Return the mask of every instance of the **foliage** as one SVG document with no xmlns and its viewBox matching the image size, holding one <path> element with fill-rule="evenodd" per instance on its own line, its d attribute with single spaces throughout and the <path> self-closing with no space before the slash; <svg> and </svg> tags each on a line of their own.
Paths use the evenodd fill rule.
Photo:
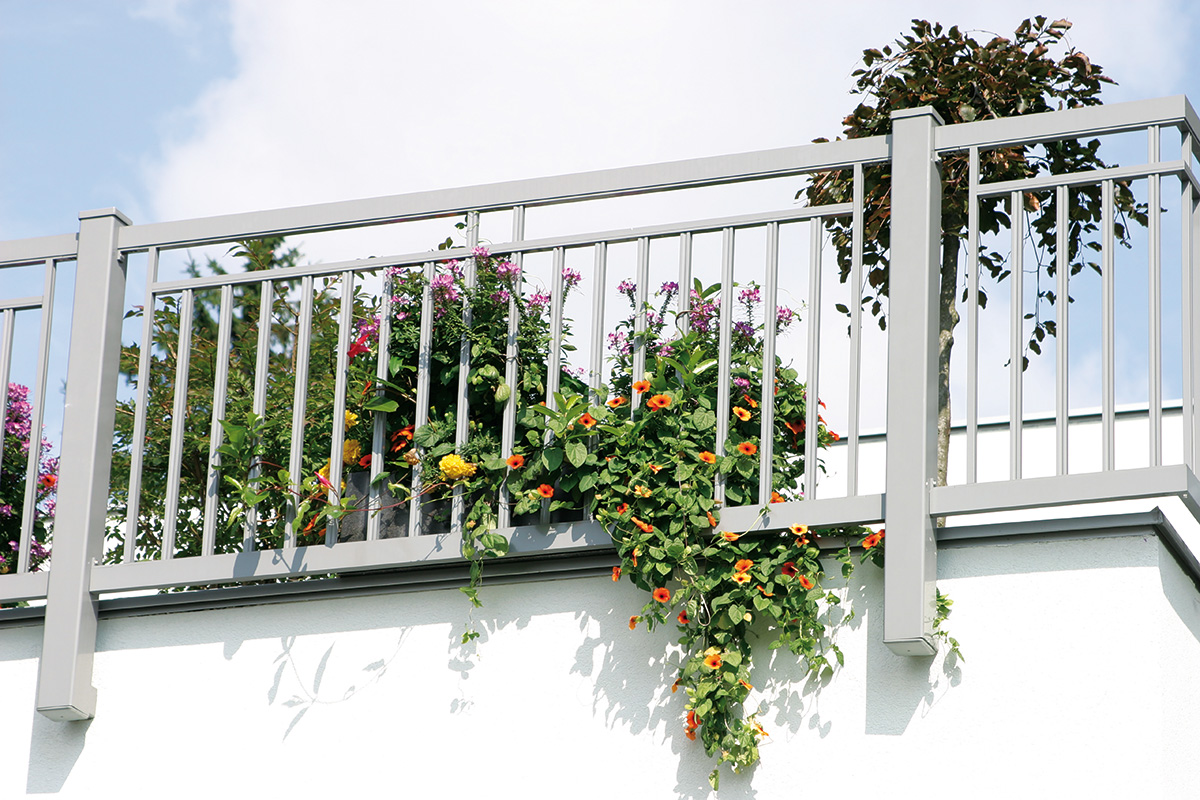
<svg viewBox="0 0 1200 800">
<path fill-rule="evenodd" d="M 17 570 L 24 506 L 27 488 L 26 475 L 31 441 L 34 441 L 28 386 L 10 382 L 7 386 L 7 407 L 4 421 L 3 447 L 0 451 L 0 555 L 0 574 Z M 36 469 L 37 481 L 34 490 L 34 512 L 29 569 L 36 572 L 49 556 L 48 541 L 55 511 L 58 470 L 58 459 L 50 455 L 52 443 L 43 437 L 37 437 L 41 440 Z"/>
<path fill-rule="evenodd" d="M 1083 53 L 1072 48 L 1056 58 L 1051 51 L 1059 46 L 1071 23 L 1038 17 L 1021 22 L 1011 39 L 995 35 L 985 42 L 954 28 L 914 19 L 911 34 L 900 37 L 892 46 L 863 50 L 863 67 L 854 71 L 856 93 L 864 99 L 843 121 L 846 139 L 890 134 L 892 111 L 931 105 L 947 125 L 1099 104 L 1102 85 L 1114 82 Z M 939 432 L 946 444 L 949 431 L 949 362 L 958 315 L 959 252 L 966 237 L 970 204 L 968 153 L 942 153 L 942 249 L 940 315 L 940 397 Z M 873 164 L 863 170 L 864 221 L 862 303 L 885 328 L 890 274 L 890 166 Z M 1066 139 L 1036 145 L 980 150 L 980 179 L 986 183 L 1110 167 L 1099 155 L 1099 140 Z M 1046 335 L 1057 335 L 1056 323 L 1047 309 L 1056 303 L 1055 289 L 1042 286 L 1042 277 L 1054 278 L 1057 268 L 1057 195 L 1050 191 L 1025 193 L 1026 235 L 1036 253 L 1036 304 L 1025 318 L 1033 320 L 1026 350 L 1039 354 Z M 1102 215 L 1100 185 L 1073 186 L 1068 193 L 1067 257 L 1071 276 L 1086 268 L 1101 270 L 1093 254 L 1101 248 L 1096 238 Z M 849 171 L 817 173 L 797 195 L 814 205 L 851 201 L 854 181 Z M 1119 242 L 1129 246 L 1129 219 L 1146 225 L 1146 205 L 1136 203 L 1128 183 L 1116 183 L 1114 232 Z M 852 235 L 850 221 L 831 217 L 826 224 L 836 250 L 841 280 L 847 282 L 851 275 Z M 979 232 L 995 234 L 1012 224 L 1007 198 L 993 197 L 979 200 Z M 1008 258 L 980 244 L 979 263 L 993 279 L 1002 280 L 1011 273 Z M 946 446 L 939 447 L 939 479 L 944 484 Z M 982 286 L 975 301 L 986 306 L 987 296 Z"/>
</svg>

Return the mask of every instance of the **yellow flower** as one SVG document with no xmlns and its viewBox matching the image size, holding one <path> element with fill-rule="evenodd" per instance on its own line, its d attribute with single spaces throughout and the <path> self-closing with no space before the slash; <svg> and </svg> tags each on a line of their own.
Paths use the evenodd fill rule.
<svg viewBox="0 0 1200 800">
<path fill-rule="evenodd" d="M 356 423 L 359 417 L 353 412 L 345 411 L 344 428 L 347 432 Z"/>
<path fill-rule="evenodd" d="M 361 456 L 361 448 L 359 440 L 349 440 L 344 442 L 343 451 L 343 463 L 346 465 L 352 465 L 357 463 Z"/>
<path fill-rule="evenodd" d="M 331 463 L 327 460 L 326 464 L 316 473 L 323 478 L 325 483 L 331 487 L 330 476 Z M 345 481 L 341 480 L 341 491 L 345 491 Z"/>
<path fill-rule="evenodd" d="M 456 454 L 451 454 L 442 458 L 439 463 L 439 467 L 443 475 L 449 480 L 456 481 L 473 476 L 476 472 L 476 465 L 466 461 L 460 456 Z"/>
</svg>

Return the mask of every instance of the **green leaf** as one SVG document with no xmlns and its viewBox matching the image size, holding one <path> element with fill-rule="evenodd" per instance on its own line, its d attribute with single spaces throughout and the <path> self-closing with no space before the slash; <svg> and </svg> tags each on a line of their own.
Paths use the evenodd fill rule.
<svg viewBox="0 0 1200 800">
<path fill-rule="evenodd" d="M 566 456 L 568 461 L 576 468 L 581 467 L 587 459 L 587 448 L 582 442 L 576 441 L 571 441 L 566 444 Z"/>
<path fill-rule="evenodd" d="M 399 407 L 397 401 L 388 399 L 382 395 L 378 395 L 371 398 L 362 405 L 365 410 L 389 413 L 397 411 Z"/>
<path fill-rule="evenodd" d="M 543 451 L 541 456 L 544 468 L 551 472 L 558 470 L 562 463 L 564 453 L 561 447 L 552 447 Z"/>
</svg>

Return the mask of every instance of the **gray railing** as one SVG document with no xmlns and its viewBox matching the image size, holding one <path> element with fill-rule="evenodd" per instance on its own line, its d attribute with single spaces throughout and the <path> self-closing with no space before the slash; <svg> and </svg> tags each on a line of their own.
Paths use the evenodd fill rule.
<svg viewBox="0 0 1200 800">
<path fill-rule="evenodd" d="M 333 420 L 343 419 L 356 287 L 388 268 L 414 269 L 431 278 L 435 260 L 463 259 L 469 282 L 481 215 L 502 212 L 511 217 L 511 237 L 489 248 L 520 266 L 527 256 L 550 254 L 550 333 L 546 397 L 552 403 L 562 367 L 563 269 L 570 257 L 590 260 L 593 289 L 587 371 L 590 386 L 601 385 L 611 246 L 635 245 L 636 329 L 645 330 L 653 244 L 674 243 L 682 313 L 693 276 L 693 245 L 701 236 L 720 237 L 720 343 L 729 353 L 739 235 L 752 229 L 765 231 L 764 320 L 775 320 L 779 295 L 781 234 L 804 228 L 808 239 L 805 368 L 808 431 L 818 430 L 821 383 L 825 228 L 832 219 L 849 220 L 847 401 L 844 493 L 825 495 L 818 480 L 817 436 L 807 437 L 805 497 L 772 504 L 773 408 L 770 398 L 777 346 L 773 324 L 764 325 L 763 404 L 758 503 L 724 509 L 722 527 L 779 529 L 798 522 L 815 527 L 884 522 L 888 528 L 885 640 L 899 654 L 931 653 L 937 516 L 1163 495 L 1180 496 L 1200 515 L 1195 474 L 1200 445 L 1195 381 L 1200 380 L 1200 282 L 1194 274 L 1200 188 L 1193 171 L 1198 120 L 1183 97 L 944 127 L 929 108 L 896 113 L 891 136 L 533 180 L 175 222 L 135 225 L 114 209 L 81 214 L 79 235 L 0 243 L 0 267 L 76 260 L 77 270 L 52 567 L 31 573 L 24 536 L 18 571 L 0 577 L 0 602 L 46 599 L 44 643 L 37 708 L 52 719 L 85 719 L 95 711 L 90 677 L 98 597 L 105 593 L 386 569 L 459 559 L 463 497 L 456 492 L 450 532 L 425 535 L 419 513 L 410 514 L 408 536 L 381 538 L 379 515 L 369 515 L 363 541 L 339 541 L 337 520 L 327 526 L 324 545 L 298 546 L 294 524 L 278 549 L 257 550 L 253 514 L 237 552 L 217 552 L 216 531 L 220 515 L 222 419 L 229 390 L 227 358 L 219 359 L 213 382 L 206 501 L 197 512 L 203 536 L 195 557 L 176 557 L 175 529 L 189 378 L 190 324 L 198 292 L 219 292 L 215 353 L 229 353 L 235 288 L 256 287 L 263 312 L 300 283 L 289 468 L 300 473 L 315 280 L 330 279 L 340 287 Z M 1099 471 L 1073 475 L 1068 468 L 1068 264 L 1061 259 L 1057 269 L 1056 470 L 1051 477 L 1022 475 L 1023 199 L 1028 192 L 1055 192 L 1062 202 L 1071 187 L 1098 185 L 1103 195 L 1103 459 Z M 1010 474 L 1008 481 L 978 482 L 979 324 L 976 303 L 966 303 L 967 482 L 936 488 L 938 266 L 941 248 L 939 155 L 963 151 L 971 158 L 967 286 L 971 299 L 980 291 L 978 202 L 998 196 L 1011 203 Z M 1113 186 L 1144 178 L 1149 187 L 1149 467 L 1117 470 L 1114 454 Z M 578 202 L 657 194 L 843 170 L 852 177 L 852 202 L 532 238 L 525 236 L 527 212 Z M 465 216 L 466 246 L 243 273 L 159 280 L 159 257 L 185 248 Z M 862 390 L 863 174 L 874 165 L 890 165 L 892 203 L 888 327 L 886 492 L 859 492 Z M 167 297 L 180 307 L 162 543 L 155 559 L 138 549 L 142 464 L 156 308 Z M 106 542 L 126 273 L 129 257 L 145 253 L 147 268 L 122 558 L 101 565 Z M 979 177 L 979 152 L 1121 132 L 1146 132 L 1149 157 L 1142 165 L 987 184 Z M 1162 178 L 1179 180 L 1182 227 L 1178 254 L 1182 301 L 1179 325 L 1184 442 L 1182 463 L 1164 464 L 1162 441 Z M 595 520 L 513 530 L 503 494 L 499 524 L 513 534 L 514 552 L 528 553 L 606 546 L 607 534 Z M 422 306 L 416 424 L 426 422 L 432 317 L 427 281 Z M 264 415 L 271 346 L 269 324 L 258 336 L 252 408 Z M 731 411 L 729 359 L 719 369 L 716 447 L 723 454 Z M 464 346 L 460 365 L 456 441 L 466 441 L 469 348 Z M 42 300 L 0 302 L 5 324 L 0 370 L 5 373 L 12 348 L 11 314 Z M 381 418 L 373 434 L 371 478 L 379 477 L 386 442 Z M 1179 130 L 1179 159 L 1161 159 L 1160 131 Z M 331 464 L 340 463 L 344 445 L 341 423 L 328 430 Z M 511 448 L 517 423 L 511 402 L 501 422 L 503 448 Z M 516 389 L 514 331 L 510 327 L 506 385 Z M 390 290 L 380 293 L 382 343 L 391 317 Z M 1066 217 L 1058 219 L 1058 258 L 1068 258 Z M 377 375 L 388 376 L 387 348 L 379 347 Z M 645 349 L 633 351 L 633 375 L 645 368 Z M 43 366 L 50 321 L 47 313 L 40 353 Z M 409 490 L 419 495 L 421 476 L 415 471 Z M 374 488 L 371 508 L 383 502 Z"/>
</svg>

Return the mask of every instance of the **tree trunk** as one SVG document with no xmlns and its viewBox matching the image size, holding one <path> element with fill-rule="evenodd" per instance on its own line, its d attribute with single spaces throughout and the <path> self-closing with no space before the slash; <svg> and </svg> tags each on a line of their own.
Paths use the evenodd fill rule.
<svg viewBox="0 0 1200 800">
<path fill-rule="evenodd" d="M 957 236 L 945 236 L 942 240 L 942 256 L 939 304 L 938 397 L 937 434 L 937 486 L 946 486 L 950 436 L 951 411 L 950 392 L 950 362 L 953 343 L 953 331 L 959 320 L 955 302 L 957 293 L 957 261 L 960 244 Z M 938 526 L 944 524 L 944 520 L 938 519 Z"/>
</svg>

